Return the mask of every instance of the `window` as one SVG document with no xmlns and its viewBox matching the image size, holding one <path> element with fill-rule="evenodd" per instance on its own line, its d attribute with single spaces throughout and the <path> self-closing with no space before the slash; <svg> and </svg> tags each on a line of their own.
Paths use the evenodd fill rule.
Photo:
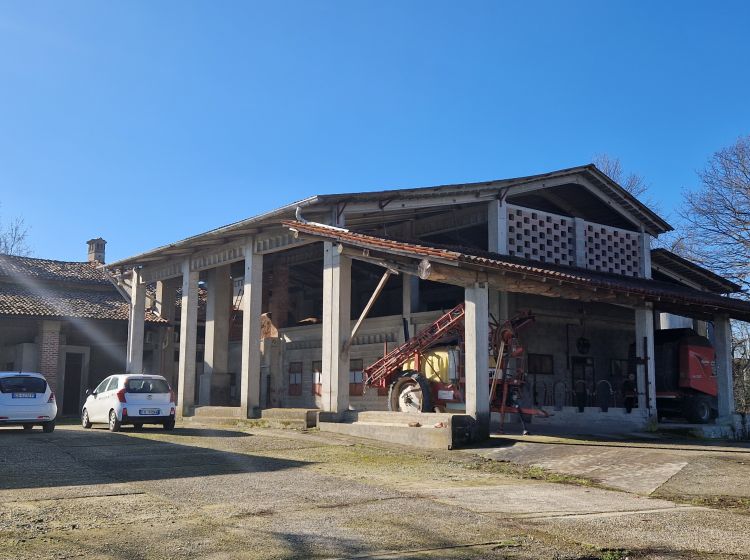
<svg viewBox="0 0 750 560">
<path fill-rule="evenodd" d="M 111 378 L 106 378 L 94 389 L 94 393 L 98 394 L 104 392 Z"/>
<path fill-rule="evenodd" d="M 553 355 L 545 354 L 536 354 L 528 353 L 528 374 L 536 374 L 551 375 L 554 373 L 553 362 Z"/>
<path fill-rule="evenodd" d="M 47 384 L 44 379 L 28 376 L 14 376 L 0 379 L 0 392 L 5 393 L 45 393 Z"/>
<path fill-rule="evenodd" d="M 118 378 L 116 377 L 112 377 L 108 385 L 107 386 L 106 391 L 111 391 L 116 389 L 118 385 Z"/>
<path fill-rule="evenodd" d="M 312 395 L 322 396 L 322 361 L 312 361 Z"/>
<path fill-rule="evenodd" d="M 359 396 L 363 395 L 363 359 L 354 359 L 350 361 L 349 384 L 349 394 L 353 396 Z"/>
<path fill-rule="evenodd" d="M 131 378 L 127 380 L 126 387 L 126 392 L 131 393 L 169 393 L 169 386 L 165 381 L 160 379 L 140 378 Z"/>
<path fill-rule="evenodd" d="M 301 395 L 302 381 L 302 374 L 303 366 L 302 362 L 290 362 L 288 372 L 289 376 L 288 393 L 291 396 L 297 396 Z"/>
</svg>

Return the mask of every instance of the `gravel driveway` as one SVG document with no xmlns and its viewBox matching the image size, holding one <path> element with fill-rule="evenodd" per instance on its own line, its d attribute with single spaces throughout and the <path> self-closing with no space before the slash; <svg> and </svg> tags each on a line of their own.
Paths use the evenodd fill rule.
<svg viewBox="0 0 750 560">
<path fill-rule="evenodd" d="M 154 429 L 116 433 L 61 425 L 53 435 L 0 429 L 0 559 L 79 558 L 157 559 L 191 558 L 226 559 L 359 558 L 521 558 L 525 559 L 666 558 L 740 558 L 750 550 L 750 517 L 598 488 L 526 479 L 500 464 L 470 454 L 410 451 L 393 446 L 363 444 L 343 437 L 287 430 L 202 428 L 189 426 L 167 433 Z"/>
</svg>

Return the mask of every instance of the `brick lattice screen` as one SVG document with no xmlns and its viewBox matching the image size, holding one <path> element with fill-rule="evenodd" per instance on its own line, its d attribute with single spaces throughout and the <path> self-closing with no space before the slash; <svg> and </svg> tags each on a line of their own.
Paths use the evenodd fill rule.
<svg viewBox="0 0 750 560">
<path fill-rule="evenodd" d="M 588 223 L 586 227 L 586 265 L 588 269 L 619 274 L 636 277 L 640 275 L 639 266 L 641 256 L 639 237 L 638 233 L 612 227 Z"/>
<path fill-rule="evenodd" d="M 550 263 L 575 266 L 575 224 L 573 219 L 564 216 L 508 205 L 508 249 L 509 255 Z"/>
</svg>

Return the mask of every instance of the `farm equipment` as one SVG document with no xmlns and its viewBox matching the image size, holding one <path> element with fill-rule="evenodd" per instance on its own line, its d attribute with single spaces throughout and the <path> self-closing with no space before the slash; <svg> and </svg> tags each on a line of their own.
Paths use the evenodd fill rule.
<svg viewBox="0 0 750 560">
<path fill-rule="evenodd" d="M 667 416 L 685 417 L 692 423 L 706 423 L 716 417 L 718 409 L 717 396 L 717 383 L 715 365 L 715 351 L 708 339 L 697 334 L 692 328 L 656 330 L 655 334 L 655 373 L 657 410 L 660 417 Z"/>
<path fill-rule="evenodd" d="M 415 336 L 386 354 L 363 371 L 363 382 L 365 386 L 388 390 L 388 409 L 392 411 L 409 412 L 458 411 L 465 410 L 465 389 L 463 332 L 464 328 L 464 305 L 460 303 Z M 543 411 L 521 407 L 521 389 L 525 381 L 523 368 L 519 366 L 511 369 L 511 364 L 520 364 L 524 351 L 518 340 L 517 332 L 533 323 L 534 318 L 529 311 L 502 323 L 493 320 L 490 324 L 489 346 L 491 371 L 489 381 L 490 405 L 491 411 L 500 413 L 502 419 L 506 413 L 518 413 L 522 415 L 548 415 Z"/>
</svg>

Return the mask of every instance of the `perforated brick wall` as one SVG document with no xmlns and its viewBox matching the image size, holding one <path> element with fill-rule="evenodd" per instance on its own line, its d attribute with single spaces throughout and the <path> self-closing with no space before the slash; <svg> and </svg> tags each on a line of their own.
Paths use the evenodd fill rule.
<svg viewBox="0 0 750 560">
<path fill-rule="evenodd" d="M 542 262 L 575 266 L 575 227 L 573 218 L 524 208 L 508 204 L 508 249 L 509 255 L 525 258 Z"/>
<path fill-rule="evenodd" d="M 640 276 L 640 250 L 639 233 L 597 224 L 587 223 L 585 228 L 586 236 L 586 267 L 591 270 L 615 273 L 635 277 Z"/>
</svg>

